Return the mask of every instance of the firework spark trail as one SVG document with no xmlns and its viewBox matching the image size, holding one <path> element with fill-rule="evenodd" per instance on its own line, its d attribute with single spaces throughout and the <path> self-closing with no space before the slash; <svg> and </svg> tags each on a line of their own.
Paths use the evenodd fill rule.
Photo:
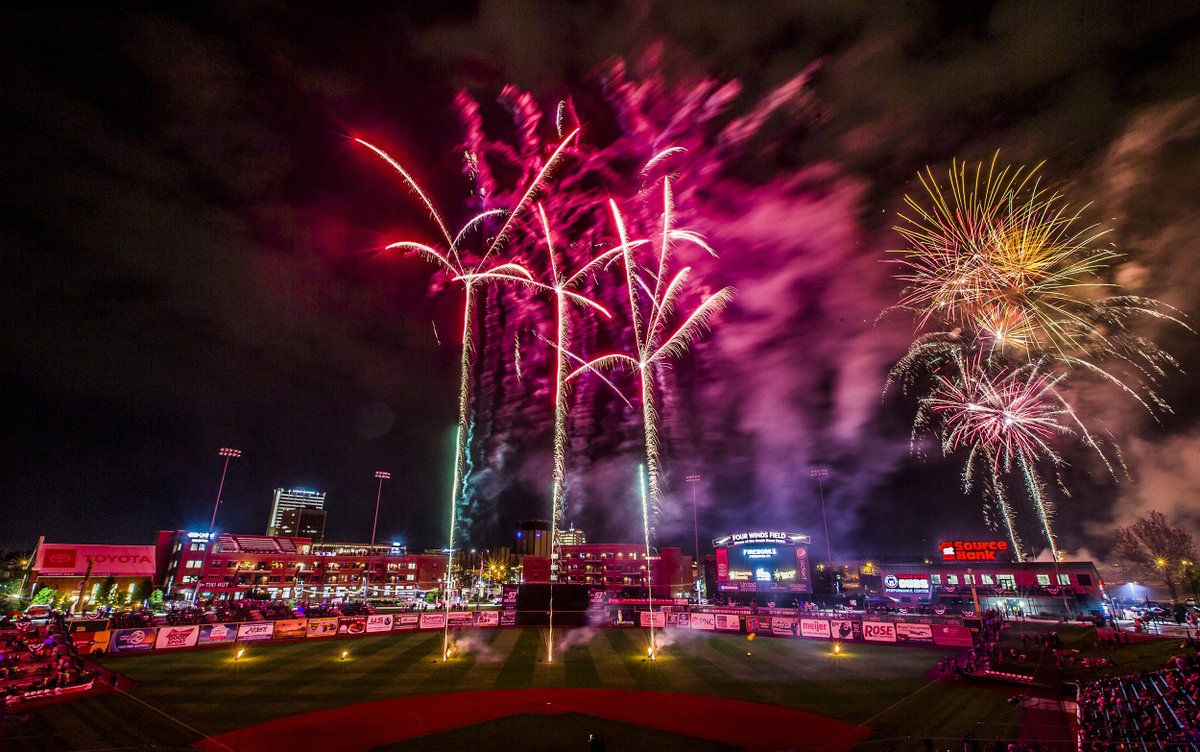
<svg viewBox="0 0 1200 752">
<path fill-rule="evenodd" d="M 669 178 L 664 178 L 662 223 L 653 270 L 646 270 L 636 257 L 637 243 L 630 240 L 622 212 L 614 199 L 609 202 L 626 278 L 630 320 L 632 324 L 635 356 L 619 353 L 603 355 L 577 368 L 568 378 L 586 372 L 619 366 L 629 366 L 636 374 L 641 398 L 649 505 L 649 535 L 661 511 L 661 446 L 659 432 L 660 414 L 656 407 L 654 367 L 680 355 L 703 330 L 714 315 L 726 306 L 734 292 L 729 286 L 706 297 L 674 331 L 664 337 L 667 320 L 675 309 L 690 272 L 690 267 L 685 267 L 666 283 L 672 245 L 676 242 L 690 242 L 713 254 L 712 250 L 697 233 L 672 227 L 673 201 Z M 654 284 L 647 284 L 642 276 L 649 276 Z"/>
<path fill-rule="evenodd" d="M 1153 388 L 1172 358 L 1152 343 L 1130 331 L 1129 320 L 1141 314 L 1182 324 L 1172 308 L 1146 297 L 1103 295 L 1113 286 L 1102 278 L 1119 254 L 1093 245 L 1108 232 L 1091 225 L 1075 230 L 1083 210 L 1071 211 L 1059 194 L 1040 187 L 1039 168 L 997 168 L 998 152 L 986 169 L 977 165 L 972 179 L 964 162 L 951 164 L 948 195 L 928 168 L 919 175 L 929 205 L 908 195 L 904 200 L 911 211 L 895 229 L 909 244 L 894 261 L 903 267 L 897 278 L 907 283 L 898 307 L 914 311 L 920 328 L 944 326 L 949 331 L 922 332 L 888 375 L 888 386 L 897 382 L 906 393 L 932 374 L 931 392 L 922 400 L 914 426 L 940 434 L 944 453 L 969 449 L 963 489 L 969 492 L 976 462 L 982 457 L 988 462 L 990 498 L 998 505 L 1017 555 L 1021 556 L 1002 476 L 1016 470 L 1035 509 L 1055 562 L 1059 553 L 1052 524 L 1053 512 L 1038 463 L 1064 464 L 1053 442 L 1064 434 L 1077 434 L 1083 445 L 1095 450 L 1115 479 L 1116 473 L 1097 440 L 1067 399 L 1064 381 L 1078 373 L 1092 374 L 1128 393 L 1147 409 L 1169 409 Z M 1101 364 L 1108 360 L 1123 362 L 1141 373 L 1139 391 Z"/>
<path fill-rule="evenodd" d="M 444 598 L 447 611 L 447 619 L 444 631 L 443 660 L 447 658 L 450 594 L 453 587 L 453 560 L 458 526 L 465 517 L 467 500 L 465 490 L 469 475 L 468 456 L 471 439 L 470 413 L 472 392 L 470 375 L 474 349 L 473 332 L 474 293 L 477 286 L 501 281 L 535 285 L 531 274 L 521 265 L 508 260 L 488 267 L 488 260 L 508 236 L 516 219 L 545 185 L 552 168 L 556 165 L 567 145 L 579 133 L 577 128 L 561 141 L 530 182 L 515 207 L 507 211 L 496 209 L 483 211 L 468 221 L 453 239 L 446 223 L 414 178 L 390 154 L 360 139 L 356 139 L 395 169 L 431 213 L 447 245 L 444 252 L 421 242 L 403 241 L 389 245 L 387 249 L 414 251 L 431 260 L 453 275 L 453 280 L 463 284 L 463 324 L 460 361 L 459 415 L 454 466 L 454 486 L 451 497 Z M 505 224 L 472 266 L 463 261 L 460 249 L 466 238 L 483 228 L 487 218 L 506 215 Z"/>
</svg>

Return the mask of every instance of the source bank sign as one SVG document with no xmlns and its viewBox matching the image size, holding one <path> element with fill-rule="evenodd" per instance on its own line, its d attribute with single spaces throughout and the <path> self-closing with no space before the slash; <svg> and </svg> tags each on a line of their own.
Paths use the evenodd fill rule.
<svg viewBox="0 0 1200 752">
<path fill-rule="evenodd" d="M 1003 540 L 981 541 L 972 541 L 957 540 L 941 542 L 939 549 L 944 561 L 998 561 L 997 553 L 1006 554 L 1010 549 L 1008 542 Z"/>
</svg>

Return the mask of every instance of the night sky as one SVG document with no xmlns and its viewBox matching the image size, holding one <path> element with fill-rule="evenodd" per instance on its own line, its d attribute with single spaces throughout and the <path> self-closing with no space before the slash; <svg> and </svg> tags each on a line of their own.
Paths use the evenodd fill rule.
<svg viewBox="0 0 1200 752">
<path fill-rule="evenodd" d="M 0 11 L 0 134 L 5 152 L 0 183 L 0 375 L 5 385 L 0 546 L 31 548 L 39 534 L 60 542 L 148 543 L 157 528 L 206 528 L 221 471 L 220 446 L 242 449 L 228 474 L 218 528 L 261 534 L 275 486 L 326 490 L 329 539 L 369 538 L 377 469 L 389 470 L 378 536 L 422 548 L 444 546 L 458 380 L 458 297 L 425 261 L 378 253 L 388 241 L 436 238 L 435 228 L 407 190 L 351 138 L 361 134 L 397 154 L 459 225 L 470 213 L 460 164 L 462 128 L 453 103 L 460 90 L 486 106 L 488 127 L 503 128 L 496 101 L 506 83 L 528 91 L 547 112 L 572 95 L 586 134 L 601 140 L 622 127 L 603 86 L 619 63 L 630 81 L 657 82 L 664 104 L 684 100 L 702 81 L 741 87 L 691 139 L 692 189 L 681 211 L 722 256 L 699 267 L 709 285 L 735 285 L 739 296 L 700 344 L 670 372 L 665 414 L 667 493 L 659 543 L 692 546 L 690 473 L 699 473 L 700 538 L 763 526 L 818 534 L 822 518 L 810 467 L 824 465 L 834 549 L 843 555 L 928 555 L 941 537 L 988 536 L 979 499 L 958 489 L 961 458 L 909 451 L 913 401 L 883 391 L 884 376 L 912 339 L 911 319 L 878 315 L 900 295 L 885 253 L 902 243 L 890 227 L 924 165 L 943 176 L 952 158 L 1045 164 L 1044 179 L 1105 228 L 1122 257 L 1110 281 L 1177 307 L 1194 326 L 1200 311 L 1200 7 L 1193 3 L 753 3 L 743 15 L 724 2 L 539 3 L 501 0 L 443 8 L 437 3 L 306 9 L 279 3 L 209 3 L 190 8 Z M 1115 480 L 1077 449 L 1065 448 L 1067 499 L 1056 494 L 1064 550 L 1103 556 L 1111 529 L 1153 507 L 1190 526 L 1200 523 L 1199 337 L 1173 324 L 1148 320 L 1138 329 L 1180 360 L 1159 384 L 1174 413 L 1155 416 L 1109 386 L 1080 380 L 1070 397 L 1095 430 L 1120 444 L 1129 476 Z M 489 316 L 482 367 L 475 540 L 482 545 L 509 543 L 514 520 L 548 515 L 550 416 L 543 375 L 511 380 L 503 353 L 512 348 L 501 305 Z M 588 437 L 571 455 L 578 486 L 568 517 L 596 540 L 635 540 L 636 415 L 584 389 L 574 409 Z M 713 135 L 803 73 L 803 89 L 734 150 Z M 1032 509 L 1021 507 L 1027 542 L 1039 541 Z"/>
</svg>

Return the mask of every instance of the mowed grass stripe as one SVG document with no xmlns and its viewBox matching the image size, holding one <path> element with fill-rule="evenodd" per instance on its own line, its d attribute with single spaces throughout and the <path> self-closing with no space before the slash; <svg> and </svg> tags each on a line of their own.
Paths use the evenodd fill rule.
<svg viewBox="0 0 1200 752">
<path fill-rule="evenodd" d="M 478 630 L 470 649 L 477 654 L 475 663 L 463 682 L 466 688 L 485 690 L 493 688 L 501 675 L 505 661 L 519 637 L 518 631 L 510 629 L 502 630 L 496 629 Z"/>
<path fill-rule="evenodd" d="M 637 689 L 664 691 L 671 689 L 671 683 L 666 675 L 670 672 L 658 670 L 657 664 L 649 660 L 647 650 L 649 643 L 649 636 L 647 631 L 640 630 L 610 629 L 605 631 L 605 636 L 634 683 Z"/>
<path fill-rule="evenodd" d="M 492 688 L 499 689 L 514 689 L 532 686 L 539 656 L 543 643 L 540 629 L 528 627 L 512 630 L 518 633 L 518 637 L 502 667 Z"/>
</svg>

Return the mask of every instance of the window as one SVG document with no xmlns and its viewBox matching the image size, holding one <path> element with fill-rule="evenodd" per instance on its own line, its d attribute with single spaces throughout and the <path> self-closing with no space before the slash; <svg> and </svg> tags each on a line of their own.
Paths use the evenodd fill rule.
<svg viewBox="0 0 1200 752">
<path fill-rule="evenodd" d="M 975 579 L 975 575 L 971 574 L 965 574 L 963 577 L 964 584 L 971 585 L 975 584 L 976 580 Z"/>
<path fill-rule="evenodd" d="M 957 575 L 953 574 L 947 574 L 947 585 L 958 585 L 958 579 Z"/>
<path fill-rule="evenodd" d="M 996 577 L 998 584 L 1005 589 L 1015 589 L 1015 579 L 1013 575 L 1001 574 L 995 576 Z"/>
<path fill-rule="evenodd" d="M 1037 574 L 1037 580 L 1038 584 L 1042 586 L 1050 586 L 1050 579 L 1049 575 L 1045 574 Z"/>
<path fill-rule="evenodd" d="M 994 583 L 992 576 L 989 574 L 981 574 L 981 583 L 987 585 L 993 585 Z"/>
<path fill-rule="evenodd" d="M 1069 574 L 1058 574 L 1058 581 L 1059 585 L 1066 586 L 1071 586 L 1071 580 Z"/>
<path fill-rule="evenodd" d="M 1092 586 L 1092 577 L 1088 574 L 1079 574 L 1077 576 L 1079 585 L 1086 587 Z"/>
<path fill-rule="evenodd" d="M 941 585 L 942 579 L 941 574 L 930 574 L 930 581 L 932 585 Z"/>
</svg>

